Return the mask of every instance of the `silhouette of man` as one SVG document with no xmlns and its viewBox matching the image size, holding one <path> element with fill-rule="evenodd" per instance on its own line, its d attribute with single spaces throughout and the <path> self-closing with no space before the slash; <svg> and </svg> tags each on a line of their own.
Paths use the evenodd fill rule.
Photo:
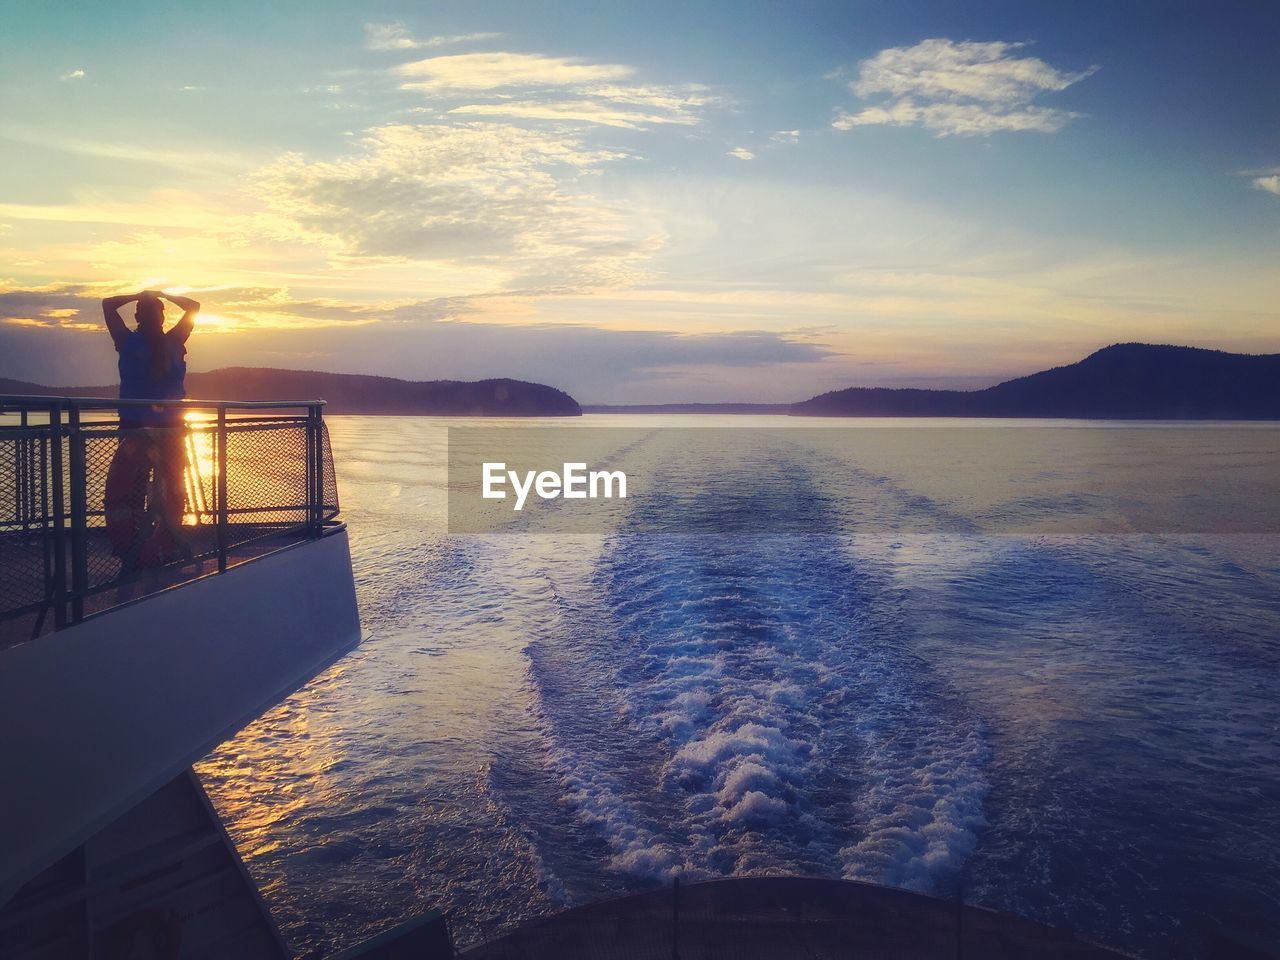
<svg viewBox="0 0 1280 960">
<path fill-rule="evenodd" d="M 114 554 L 120 558 L 122 574 L 141 566 L 155 566 L 191 555 L 181 531 L 185 499 L 185 429 L 182 409 L 158 404 L 121 406 L 119 442 L 107 475 L 104 499 L 107 530 Z M 145 290 L 139 294 L 106 298 L 102 302 L 105 321 L 119 356 L 120 398 L 131 400 L 177 400 L 185 397 L 186 347 L 200 305 L 193 299 Z M 164 299 L 184 310 L 181 319 L 168 331 L 164 330 Z M 118 311 L 121 306 L 136 301 L 136 330 L 129 330 Z"/>
</svg>

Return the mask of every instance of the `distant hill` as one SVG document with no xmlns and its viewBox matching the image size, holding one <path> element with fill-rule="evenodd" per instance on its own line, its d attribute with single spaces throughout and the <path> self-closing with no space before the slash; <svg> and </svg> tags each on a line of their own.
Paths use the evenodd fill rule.
<svg viewBox="0 0 1280 960">
<path fill-rule="evenodd" d="M 878 388 L 852 388 L 829 392 L 795 404 L 697 403 L 580 406 L 568 393 L 544 385 L 509 379 L 416 382 L 383 377 L 262 368 L 229 368 L 187 375 L 188 395 L 197 399 L 326 399 L 329 413 L 459 416 L 576 416 L 582 413 L 719 414 L 776 414 L 842 416 L 1038 417 L 1101 419 L 1235 419 L 1280 420 L 1280 354 L 1249 355 L 1197 348 L 1130 343 L 1107 346 L 1078 362 L 973 391 Z M 117 387 L 52 387 L 0 378 L 0 394 L 115 397 Z"/>
<path fill-rule="evenodd" d="M 409 381 L 383 377 L 263 368 L 236 367 L 186 375 L 187 394 L 192 399 L 275 400 L 325 399 L 330 414 L 424 415 L 445 416 L 580 416 L 580 405 L 567 393 L 545 385 L 510 379 L 492 379 L 473 382 L 451 381 Z M 116 397 L 117 386 L 81 387 L 51 387 L 0 378 L 0 393 L 43 395 Z"/>
<path fill-rule="evenodd" d="M 786 414 L 790 412 L 791 404 L 739 403 L 681 403 L 625 405 L 587 404 L 582 406 L 583 413 L 602 414 L 727 414 L 735 415 Z"/>
<path fill-rule="evenodd" d="M 977 391 L 853 388 L 826 393 L 791 406 L 792 415 L 825 416 L 914 416 L 1037 417 L 1117 419 L 1280 419 L 1280 354 L 1246 355 L 1198 348 L 1130 343 L 1107 346 L 1079 362 L 1008 381 Z"/>
</svg>

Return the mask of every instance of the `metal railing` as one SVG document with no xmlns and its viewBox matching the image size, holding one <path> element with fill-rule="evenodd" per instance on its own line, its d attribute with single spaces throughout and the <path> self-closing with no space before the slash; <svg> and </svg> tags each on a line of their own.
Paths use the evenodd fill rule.
<svg viewBox="0 0 1280 960">
<path fill-rule="evenodd" d="M 336 522 L 339 509 L 333 462 L 321 401 L 149 401 L 0 395 L 0 624 L 26 617 L 33 621 L 29 636 L 39 635 L 51 621 L 56 630 L 127 598 L 120 589 L 141 580 L 172 582 L 226 568 L 229 562 L 271 549 L 277 542 L 319 537 Z M 121 413 L 160 420 L 163 425 L 134 428 L 121 425 Z"/>
</svg>

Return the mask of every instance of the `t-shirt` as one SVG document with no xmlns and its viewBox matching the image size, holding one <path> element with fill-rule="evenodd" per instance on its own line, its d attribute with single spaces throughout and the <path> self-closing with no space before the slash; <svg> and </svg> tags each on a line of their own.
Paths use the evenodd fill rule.
<svg viewBox="0 0 1280 960">
<path fill-rule="evenodd" d="M 185 397 L 186 347 L 176 338 L 164 333 L 157 344 L 164 353 L 160 363 L 153 360 L 152 341 L 140 331 L 132 331 L 117 341 L 116 348 L 119 354 L 120 399 L 181 399 Z M 162 426 L 181 425 L 183 415 L 181 410 L 161 407 L 123 406 L 119 409 L 121 427 Z"/>
</svg>

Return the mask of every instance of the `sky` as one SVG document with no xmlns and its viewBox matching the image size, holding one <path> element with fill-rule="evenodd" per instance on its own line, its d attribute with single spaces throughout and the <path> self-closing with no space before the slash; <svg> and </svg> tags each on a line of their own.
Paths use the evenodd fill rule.
<svg viewBox="0 0 1280 960">
<path fill-rule="evenodd" d="M 0 376 L 59 386 L 113 384 L 115 362 L 97 301 L 107 295 L 158 287 L 202 301 L 189 367 L 268 366 L 426 379 L 507 376 L 554 384 L 583 402 L 790 401 L 852 385 L 974 388 L 1077 359 L 1112 342 L 1177 343 L 1256 353 L 1280 352 L 1280 5 L 1254 2 L 940 2 L 528 3 L 72 3 L 0 0 Z"/>
</svg>

